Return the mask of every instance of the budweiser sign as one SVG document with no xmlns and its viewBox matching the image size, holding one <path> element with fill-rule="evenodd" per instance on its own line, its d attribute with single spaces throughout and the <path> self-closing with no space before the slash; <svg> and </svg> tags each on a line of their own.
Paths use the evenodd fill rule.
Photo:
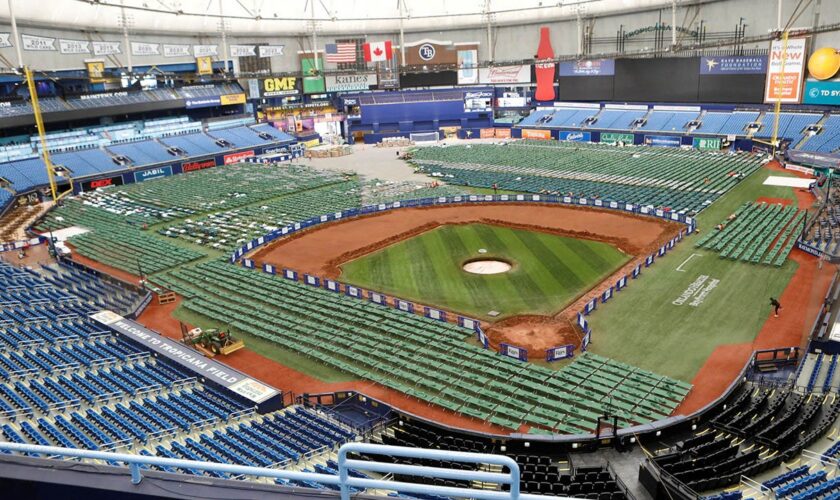
<svg viewBox="0 0 840 500">
<path fill-rule="evenodd" d="M 531 83 L 531 74 L 530 67 L 525 65 L 517 65 L 515 66 L 503 66 L 484 68 L 479 68 L 479 83 L 486 84 L 522 84 Z"/>
</svg>

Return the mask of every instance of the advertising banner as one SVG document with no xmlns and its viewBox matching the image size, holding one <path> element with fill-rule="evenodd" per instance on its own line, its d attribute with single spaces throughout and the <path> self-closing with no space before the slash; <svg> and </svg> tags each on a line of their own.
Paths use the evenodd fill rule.
<svg viewBox="0 0 840 500">
<path fill-rule="evenodd" d="M 767 70 L 767 56 L 764 55 L 760 56 L 735 56 L 713 57 L 700 57 L 700 75 L 706 75 L 754 74 L 765 74 Z"/>
<path fill-rule="evenodd" d="M 809 104 L 840 106 L 840 81 L 809 81 L 805 83 L 804 97 L 803 102 Z"/>
<path fill-rule="evenodd" d="M 621 142 L 627 144 L 633 144 L 634 137 L 633 134 L 619 133 L 610 133 L 604 132 L 600 134 L 600 142 L 608 144 L 615 144 Z"/>
<path fill-rule="evenodd" d="M 564 131 L 560 131 L 558 139 L 563 141 L 584 142 L 591 142 L 591 132 Z"/>
<path fill-rule="evenodd" d="M 280 393 L 277 390 L 250 378 L 246 375 L 224 364 L 206 357 L 199 352 L 180 343 L 162 336 L 138 323 L 127 319 L 111 311 L 104 310 L 91 316 L 93 320 L 113 330 L 118 334 L 135 342 L 169 360 L 173 361 L 197 376 L 214 382 L 235 392 L 253 402 L 260 403 Z"/>
<path fill-rule="evenodd" d="M 550 130 L 534 129 L 522 129 L 522 133 L 521 137 L 524 139 L 529 139 L 548 140 L 552 139 Z"/>
<path fill-rule="evenodd" d="M 711 138 L 693 137 L 693 147 L 702 150 L 719 150 L 721 147 L 721 138 Z"/>
<path fill-rule="evenodd" d="M 264 98 L 271 97 L 276 97 L 300 94 L 297 87 L 298 79 L 295 77 L 275 77 L 273 78 L 267 78 L 260 81 L 260 96 Z"/>
<path fill-rule="evenodd" d="M 676 136 L 644 135 L 644 144 L 651 146 L 664 147 L 679 147 L 681 143 L 681 138 Z"/>
<path fill-rule="evenodd" d="M 496 106 L 500 108 L 520 108 L 528 106 L 527 99 L 526 97 L 501 97 L 496 99 Z"/>
<path fill-rule="evenodd" d="M 325 77 L 326 91 L 331 92 L 336 92 L 362 90 L 367 90 L 371 87 L 375 87 L 378 82 L 376 73 L 360 73 L 362 74 L 340 75 L 329 75 Z"/>
<path fill-rule="evenodd" d="M 594 59 L 596 60 L 574 61 L 564 61 L 559 63 L 559 77 L 588 76 L 613 76 L 615 73 L 615 61 L 612 59 Z"/>
<path fill-rule="evenodd" d="M 535 72 L 537 83 L 536 90 L 534 96 L 535 100 L 540 101 L 553 101 L 555 98 L 555 91 L 554 87 L 556 70 L 554 62 L 542 62 L 535 65 Z M 548 27 L 540 27 L 540 40 L 536 55 L 538 60 L 549 60 L 554 58 L 554 54 L 550 38 L 550 31 Z"/>
<path fill-rule="evenodd" d="M 480 129 L 480 138 L 484 139 L 485 138 L 494 138 L 495 136 L 495 130 L 493 129 Z"/>
<path fill-rule="evenodd" d="M 219 96 L 220 104 L 223 105 L 232 105 L 245 104 L 246 100 L 246 97 L 244 93 L 238 93 L 236 94 L 231 94 L 223 95 Z"/>
<path fill-rule="evenodd" d="M 524 84 L 531 83 L 531 76 L 530 67 L 525 65 L 515 65 L 513 66 L 501 66 L 486 68 L 481 68 L 478 70 L 479 76 L 479 83 L 484 84 Z"/>
<path fill-rule="evenodd" d="M 211 159 L 204 160 L 187 162 L 182 163 L 182 172 L 185 173 L 211 168 L 216 166 L 215 160 Z"/>
<path fill-rule="evenodd" d="M 158 178 L 166 177 L 172 175 L 172 167 L 170 166 L 161 167 L 133 173 L 134 179 L 137 183 Z"/>
<path fill-rule="evenodd" d="M 493 103 L 494 92 L 491 89 L 486 91 L 470 91 L 464 93 L 464 112 L 491 112 Z"/>
<path fill-rule="evenodd" d="M 477 68 L 478 62 L 477 49 L 470 49 L 466 50 L 457 50 L 458 84 L 461 85 L 472 85 L 478 83 L 479 77 Z"/>
<path fill-rule="evenodd" d="M 223 156 L 223 164 L 227 165 L 240 162 L 243 159 L 255 156 L 255 150 L 244 151 L 230 154 Z"/>
<path fill-rule="evenodd" d="M 805 65 L 807 38 L 793 38 L 786 41 L 774 39 L 771 43 L 765 87 L 765 103 L 773 103 L 779 100 L 784 104 L 799 103 L 802 92 Z"/>
<path fill-rule="evenodd" d="M 219 106 L 221 104 L 219 96 L 214 96 L 210 97 L 192 98 L 185 100 L 185 106 L 187 109 L 191 109 L 211 107 Z"/>
<path fill-rule="evenodd" d="M 99 179 L 87 181 L 81 183 L 81 191 L 88 192 L 99 188 L 111 186 L 122 185 L 123 181 L 122 176 L 113 177 L 104 179 Z"/>
<path fill-rule="evenodd" d="M 316 61 L 315 56 L 311 53 L 299 54 L 299 58 L 301 67 L 301 72 L 303 76 L 303 90 L 304 94 L 321 93 L 325 92 L 325 83 L 323 75 L 323 54 L 319 54 Z"/>
<path fill-rule="evenodd" d="M 498 128 L 496 129 L 495 130 L 495 137 L 498 138 L 511 138 L 511 129 L 507 128 Z"/>
<path fill-rule="evenodd" d="M 11 34 L 11 33 L 6 32 L 4 33 L 0 33 L 0 48 L 5 48 L 12 47 L 13 45 L 10 38 Z"/>
</svg>

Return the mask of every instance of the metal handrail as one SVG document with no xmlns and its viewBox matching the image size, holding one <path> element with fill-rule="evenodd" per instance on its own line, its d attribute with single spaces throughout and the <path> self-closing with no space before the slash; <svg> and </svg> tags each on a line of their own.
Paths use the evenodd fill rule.
<svg viewBox="0 0 840 500">
<path fill-rule="evenodd" d="M 487 500 L 539 500 L 553 497 L 519 493 L 520 471 L 516 462 L 508 456 L 377 445 L 364 443 L 347 443 L 339 449 L 339 475 L 335 475 L 259 467 L 236 465 L 139 455 L 5 442 L 0 442 L 0 451 L 30 453 L 58 457 L 82 458 L 127 463 L 131 476 L 131 483 L 137 485 L 143 480 L 142 465 L 221 472 L 239 476 L 251 476 L 311 482 L 340 487 L 342 500 L 350 500 L 351 488 L 365 488 Z M 394 474 L 403 474 L 425 477 L 436 477 L 463 480 L 476 480 L 510 485 L 510 492 L 457 487 L 448 487 L 378 479 L 351 477 L 348 472 L 350 468 Z M 357 453 L 499 465 L 508 468 L 509 473 L 493 473 L 471 470 L 463 470 L 348 459 L 347 453 Z"/>
</svg>

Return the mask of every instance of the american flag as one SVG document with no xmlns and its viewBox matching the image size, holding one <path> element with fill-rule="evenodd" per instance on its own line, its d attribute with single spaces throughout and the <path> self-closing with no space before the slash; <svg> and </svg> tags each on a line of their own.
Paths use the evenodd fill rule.
<svg viewBox="0 0 840 500">
<path fill-rule="evenodd" d="M 352 63 L 357 61 L 356 44 L 352 43 L 339 43 L 335 44 L 326 44 L 325 49 L 325 58 L 326 62 L 335 63 Z"/>
</svg>

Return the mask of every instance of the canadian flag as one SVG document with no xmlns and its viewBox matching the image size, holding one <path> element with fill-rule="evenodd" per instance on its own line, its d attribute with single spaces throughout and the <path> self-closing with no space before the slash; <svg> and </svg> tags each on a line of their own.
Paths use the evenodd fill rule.
<svg viewBox="0 0 840 500">
<path fill-rule="evenodd" d="M 364 58 L 366 62 L 376 62 L 389 60 L 392 54 L 392 45 L 390 40 L 381 42 L 369 43 L 363 44 L 364 52 Z"/>
</svg>

